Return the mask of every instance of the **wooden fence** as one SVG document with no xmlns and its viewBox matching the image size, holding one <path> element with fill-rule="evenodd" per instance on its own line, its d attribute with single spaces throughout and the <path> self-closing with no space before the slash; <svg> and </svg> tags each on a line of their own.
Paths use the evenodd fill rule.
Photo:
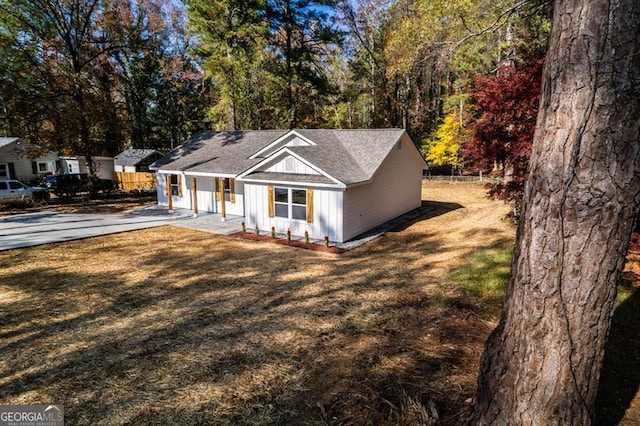
<svg viewBox="0 0 640 426">
<path fill-rule="evenodd" d="M 156 189 L 156 177 L 155 173 L 145 172 L 113 172 L 114 181 L 117 181 L 119 188 L 123 191 L 147 191 Z"/>
</svg>

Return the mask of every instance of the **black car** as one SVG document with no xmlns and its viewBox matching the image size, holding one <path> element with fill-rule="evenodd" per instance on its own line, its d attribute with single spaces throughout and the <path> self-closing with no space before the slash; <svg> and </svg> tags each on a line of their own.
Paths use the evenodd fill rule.
<svg viewBox="0 0 640 426">
<path fill-rule="evenodd" d="M 79 193 L 88 192 L 92 195 L 96 195 L 100 191 L 107 194 L 116 188 L 113 181 L 104 179 L 94 178 L 85 173 L 74 173 L 70 174 L 52 175 L 46 179 L 46 187 L 52 192 L 58 196 L 66 195 L 73 196 Z"/>
</svg>

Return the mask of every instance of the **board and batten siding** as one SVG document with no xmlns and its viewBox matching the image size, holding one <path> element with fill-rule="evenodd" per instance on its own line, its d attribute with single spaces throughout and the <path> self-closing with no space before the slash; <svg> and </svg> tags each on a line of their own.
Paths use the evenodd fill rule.
<svg viewBox="0 0 640 426">
<path fill-rule="evenodd" d="M 172 195 L 172 208 L 192 209 L 191 193 L 186 187 L 188 176 L 182 175 L 180 180 L 182 191 L 182 196 Z M 167 190 L 166 185 L 166 176 L 169 174 L 161 173 L 157 173 L 157 191 L 158 203 L 159 205 L 168 206 Z"/>
<path fill-rule="evenodd" d="M 310 144 L 306 141 L 296 136 L 293 137 L 290 137 L 284 140 L 280 143 L 275 145 L 268 150 L 260 154 L 259 158 L 264 158 L 268 157 L 283 147 L 289 146 L 293 147 L 300 146 L 309 146 Z"/>
<path fill-rule="evenodd" d="M 196 176 L 198 211 L 203 212 L 220 213 L 220 202 L 215 199 L 215 178 L 210 176 Z M 173 208 L 193 209 L 192 186 L 192 181 L 193 175 L 182 175 L 182 198 L 174 195 L 172 200 Z M 244 206 L 243 183 L 235 181 L 235 202 L 226 201 L 225 212 L 228 215 L 242 216 L 244 213 Z M 166 178 L 167 174 L 157 173 L 157 196 L 159 205 L 168 206 L 168 201 L 166 187 Z"/>
<path fill-rule="evenodd" d="M 213 177 L 196 176 L 198 210 L 202 212 L 217 212 L 217 207 L 215 197 L 215 182 Z M 188 181 L 188 191 L 191 192 L 192 188 L 191 180 L 194 176 L 187 176 Z"/>
<path fill-rule="evenodd" d="M 320 175 L 320 173 L 312 168 L 308 166 L 296 158 L 292 156 L 287 156 L 280 159 L 281 160 L 269 166 L 263 170 L 267 172 L 282 173 L 302 174 L 309 175 Z"/>
<path fill-rule="evenodd" d="M 245 195 L 245 215 L 246 225 L 250 232 L 254 232 L 256 225 L 263 234 L 268 234 L 272 227 L 276 227 L 276 232 L 285 234 L 289 228 L 294 236 L 302 237 L 307 230 L 311 239 L 317 239 L 321 240 L 327 235 L 332 242 L 343 242 L 342 209 L 343 192 L 339 190 L 329 190 L 295 185 L 291 186 L 274 184 L 273 187 L 301 189 L 313 189 L 313 223 L 302 220 L 292 220 L 276 217 L 269 217 L 269 204 L 268 189 L 269 185 L 263 184 L 245 183 L 244 187 Z"/>
<path fill-rule="evenodd" d="M 344 192 L 344 239 L 348 240 L 361 234 L 396 217 L 421 206 L 422 166 L 422 161 L 409 138 L 403 137 L 399 143 L 391 151 L 373 178 L 371 183 L 349 188 Z"/>
</svg>

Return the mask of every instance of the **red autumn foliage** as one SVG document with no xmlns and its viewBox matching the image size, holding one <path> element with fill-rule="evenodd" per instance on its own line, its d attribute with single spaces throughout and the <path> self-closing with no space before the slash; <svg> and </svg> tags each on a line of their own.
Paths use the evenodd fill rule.
<svg viewBox="0 0 640 426">
<path fill-rule="evenodd" d="M 640 253 L 640 234 L 636 232 L 634 232 L 631 236 L 628 251 L 634 253 Z"/>
<path fill-rule="evenodd" d="M 542 69 L 545 55 L 541 53 L 529 53 L 525 60 L 513 66 L 503 66 L 496 76 L 488 77 L 481 76 L 474 79 L 475 90 L 471 93 L 477 119 L 474 125 L 474 138 L 463 146 L 463 151 L 466 157 L 473 160 L 476 166 L 490 171 L 496 164 L 501 168 L 504 179 L 502 183 L 489 185 L 489 196 L 518 204 L 522 196 L 527 173 L 540 97 Z"/>
</svg>

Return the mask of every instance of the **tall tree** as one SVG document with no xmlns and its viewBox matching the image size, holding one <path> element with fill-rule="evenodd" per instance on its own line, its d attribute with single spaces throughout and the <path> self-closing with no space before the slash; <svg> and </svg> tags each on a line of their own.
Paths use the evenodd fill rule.
<svg viewBox="0 0 640 426">
<path fill-rule="evenodd" d="M 92 69 L 113 46 L 111 42 L 96 26 L 106 8 L 100 0 L 69 0 L 61 1 L 39 0 L 27 0 L 7 1 L 3 0 L 0 4 L 0 8 L 5 18 L 4 22 L 7 33 L 11 36 L 15 48 L 27 56 L 31 65 L 39 75 L 54 90 L 57 98 L 66 104 L 73 113 L 75 128 L 73 132 L 77 137 L 77 149 L 87 156 L 87 163 L 92 173 L 91 156 L 94 150 L 92 145 L 91 130 L 94 120 L 92 116 L 93 99 L 98 97 Z"/>
<path fill-rule="evenodd" d="M 322 111 L 322 102 L 326 102 L 333 88 L 327 76 L 327 69 L 330 65 L 333 51 L 331 46 L 339 43 L 339 33 L 331 21 L 330 13 L 336 6 L 338 0 L 246 0 L 239 2 L 224 0 L 211 1 L 197 0 L 187 0 L 191 28 L 197 33 L 200 42 L 196 51 L 205 58 L 205 67 L 213 84 L 220 93 L 219 99 L 210 112 L 210 118 L 215 127 L 237 129 L 274 127 L 313 126 L 318 124 L 318 111 Z"/>
<path fill-rule="evenodd" d="M 544 73 L 541 103 L 523 206 L 507 295 L 500 323 L 487 342 L 481 368 L 473 424 L 590 424 L 594 413 L 594 405 L 605 344 L 615 301 L 616 285 L 622 271 L 629 239 L 640 205 L 640 118 L 638 82 L 640 78 L 640 3 L 635 0 L 559 0 L 555 2 L 552 32 Z"/>
<path fill-rule="evenodd" d="M 329 45 L 340 42 L 340 34 L 331 23 L 329 12 L 337 6 L 338 0 L 272 0 L 267 3 L 267 14 L 273 35 L 272 45 L 275 49 L 276 57 L 281 59 L 274 64 L 276 73 L 285 81 L 286 119 L 288 128 L 296 127 L 306 116 L 312 115 L 312 108 L 309 102 L 313 97 L 323 96 L 330 92 L 330 83 L 323 68 L 324 61 L 329 55 Z"/>
<path fill-rule="evenodd" d="M 471 97 L 477 116 L 473 126 L 474 130 L 474 137 L 464 144 L 466 157 L 474 161 L 476 166 L 489 170 L 493 167 L 499 170 L 502 180 L 498 183 L 488 184 L 490 196 L 512 203 L 515 217 L 519 215 L 522 196 L 526 177 L 538 110 L 540 91 L 540 83 L 545 52 L 538 50 L 518 54 L 518 58 L 510 65 L 501 67 L 496 75 L 491 77 L 479 76 L 475 78 Z"/>
<path fill-rule="evenodd" d="M 269 39 L 269 26 L 265 18 L 266 2 L 261 0 L 244 0 L 240 1 L 222 0 L 211 1 L 205 0 L 186 0 L 189 24 L 193 31 L 198 34 L 199 42 L 194 51 L 204 58 L 204 66 L 211 80 L 220 94 L 218 101 L 210 111 L 210 118 L 215 128 L 230 129 L 261 128 L 260 119 L 256 119 L 255 111 L 260 109 L 260 100 L 264 85 L 267 81 L 266 74 L 263 70 L 264 53 Z"/>
<path fill-rule="evenodd" d="M 345 1 L 340 4 L 340 12 L 343 25 L 348 29 L 345 44 L 345 48 L 349 62 L 349 78 L 343 93 L 345 98 L 344 105 L 345 120 L 352 127 L 366 128 L 375 127 L 389 127 L 386 103 L 388 96 L 387 72 L 388 66 L 384 53 L 385 37 L 387 33 L 383 30 L 389 18 L 388 9 L 393 2 L 389 0 L 357 0 L 355 1 Z"/>
</svg>

